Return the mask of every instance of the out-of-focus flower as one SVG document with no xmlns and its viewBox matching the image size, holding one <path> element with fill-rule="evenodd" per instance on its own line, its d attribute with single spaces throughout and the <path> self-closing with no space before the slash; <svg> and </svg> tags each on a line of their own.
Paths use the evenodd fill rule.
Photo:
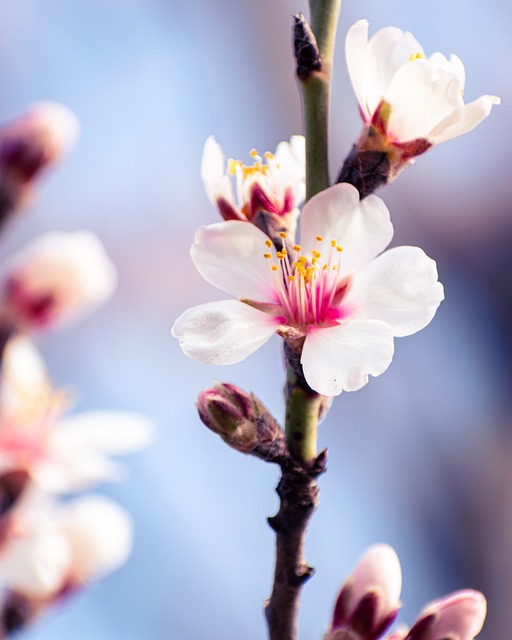
<svg viewBox="0 0 512 640">
<path fill-rule="evenodd" d="M 0 128 L 0 184 L 14 205 L 25 196 L 27 186 L 39 173 L 62 157 L 74 143 L 78 135 L 79 125 L 75 116 L 66 106 L 53 102 L 41 102 L 35 104 L 24 114 Z"/>
<path fill-rule="evenodd" d="M 394 550 L 388 545 L 380 544 L 369 548 L 361 558 L 353 574 L 345 583 L 340 591 L 335 607 L 331 627 L 324 640 L 341 640 L 348 638 L 355 640 L 377 640 L 394 621 L 401 605 L 400 596 L 402 581 L 400 562 Z"/>
<path fill-rule="evenodd" d="M 252 225 L 232 221 L 199 228 L 191 252 L 196 268 L 209 283 L 239 298 L 200 305 L 188 310 L 177 319 L 172 330 L 186 355 L 207 364 L 231 364 L 241 361 L 260 347 L 276 332 L 301 349 L 300 360 L 307 383 L 315 391 L 328 396 L 359 389 L 367 383 L 369 375 L 379 376 L 390 364 L 394 352 L 393 337 L 409 335 L 427 326 L 444 296 L 442 285 L 438 282 L 435 262 L 416 247 L 396 247 L 377 257 L 391 241 L 393 230 L 385 204 L 374 195 L 360 202 L 357 190 L 349 184 L 339 184 L 321 192 L 305 205 L 301 218 L 301 245 L 295 245 L 291 251 L 276 251 L 268 237 Z"/>
<path fill-rule="evenodd" d="M 246 166 L 241 161 L 229 159 L 226 166 L 224 155 L 220 146 L 213 137 L 209 137 L 205 144 L 201 166 L 201 174 L 208 197 L 217 208 L 225 220 L 255 221 L 257 214 L 263 211 L 277 216 L 285 227 L 294 228 L 299 206 L 305 198 L 305 140 L 303 136 L 296 135 L 291 137 L 290 142 L 282 142 L 278 144 L 275 154 L 267 152 L 262 158 L 253 148 L 251 155 L 254 161 L 252 165 Z"/>
<path fill-rule="evenodd" d="M 32 599 L 49 602 L 101 578 L 121 566 L 130 554 L 133 534 L 132 520 L 127 512 L 111 500 L 98 496 L 88 496 L 65 503 L 58 503 L 42 497 L 42 503 L 36 499 L 19 509 L 9 531 L 0 545 L 0 582 L 4 588 Z"/>
<path fill-rule="evenodd" d="M 0 300 L 3 306 L 3 323 L 13 325 L 22 330 L 31 330 L 51 327 L 68 322 L 91 311 L 110 297 L 115 289 L 117 282 L 116 271 L 98 238 L 89 231 L 50 232 L 38 237 L 6 262 L 0 281 Z"/>
<path fill-rule="evenodd" d="M 46 490 L 56 492 L 78 491 L 102 481 L 119 479 L 123 468 L 112 462 L 109 456 L 134 451 L 147 445 L 152 437 L 152 428 L 146 418 L 136 414 L 113 412 L 88 412 L 65 418 L 61 417 L 70 404 L 67 394 L 54 389 L 48 377 L 43 361 L 35 348 L 26 338 L 19 337 L 9 340 L 4 354 L 0 392 L 0 475 L 15 471 L 25 471 L 35 483 Z"/>
<path fill-rule="evenodd" d="M 391 178 L 415 156 L 424 152 L 432 146 L 466 133 L 478 125 L 490 112 L 493 105 L 500 103 L 500 98 L 490 95 L 485 95 L 470 103 L 464 104 L 463 95 L 465 80 L 465 70 L 462 62 L 455 54 L 448 59 L 440 53 L 435 53 L 427 59 L 421 46 L 411 33 L 392 27 L 382 28 L 368 41 L 368 21 L 360 20 L 349 29 L 346 40 L 346 56 L 350 78 L 359 103 L 360 112 L 366 126 L 357 146 L 358 150 L 377 150 L 387 152 L 391 162 Z"/>
<path fill-rule="evenodd" d="M 479 592 L 472 590 L 461 590 L 437 600 L 427 605 L 418 619 L 409 632 L 404 632 L 399 636 L 391 636 L 390 640 L 447 640 L 473 640 L 481 630 L 485 620 L 487 607 L 485 597 Z"/>
</svg>

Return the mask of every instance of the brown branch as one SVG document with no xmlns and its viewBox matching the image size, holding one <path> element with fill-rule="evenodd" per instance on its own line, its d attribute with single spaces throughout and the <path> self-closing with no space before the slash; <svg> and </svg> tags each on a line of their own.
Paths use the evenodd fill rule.
<svg viewBox="0 0 512 640">
<path fill-rule="evenodd" d="M 305 563 L 304 546 L 307 529 L 311 518 L 317 507 L 319 490 L 316 480 L 326 469 L 327 453 L 324 449 L 311 466 L 301 465 L 290 457 L 280 464 L 282 475 L 276 491 L 280 498 L 280 507 L 277 515 L 269 519 L 269 524 L 276 533 L 276 560 L 273 591 L 266 605 L 265 612 L 270 640 L 295 640 L 297 636 L 297 621 L 300 597 L 302 586 L 314 574 L 314 569 Z"/>
</svg>

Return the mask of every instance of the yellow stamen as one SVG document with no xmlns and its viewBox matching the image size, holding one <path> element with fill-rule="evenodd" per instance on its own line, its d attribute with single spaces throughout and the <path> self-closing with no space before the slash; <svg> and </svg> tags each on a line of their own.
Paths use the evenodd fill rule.
<svg viewBox="0 0 512 640">
<path fill-rule="evenodd" d="M 331 247 L 334 247 L 332 248 L 336 247 L 337 243 L 336 240 L 332 239 L 331 242 Z"/>
<path fill-rule="evenodd" d="M 336 244 L 336 248 L 337 252 L 342 252 L 343 250 L 343 248 L 341 246 L 337 245 Z"/>
<path fill-rule="evenodd" d="M 289 275 L 288 277 L 288 281 L 290 281 L 290 282 L 295 280 L 295 275 Z"/>
<path fill-rule="evenodd" d="M 234 176 L 236 173 L 236 169 L 239 164 L 240 163 L 235 160 L 230 158 L 228 162 L 228 170 L 229 174 Z"/>
<path fill-rule="evenodd" d="M 302 248 L 300 245 L 297 244 L 293 246 L 294 251 L 299 252 L 303 249 Z"/>
<path fill-rule="evenodd" d="M 317 259 L 321 258 L 321 253 L 315 250 L 313 250 L 312 253 L 313 258 L 315 258 Z"/>
<path fill-rule="evenodd" d="M 413 61 L 419 59 L 423 59 L 423 54 L 419 52 L 415 52 L 417 53 L 411 53 L 409 60 L 409 61 Z"/>
<path fill-rule="evenodd" d="M 279 232 L 279 236 L 283 239 L 285 239 L 287 236 L 286 232 Z"/>
<path fill-rule="evenodd" d="M 271 152 L 266 151 L 268 152 L 265 152 L 264 156 L 266 160 L 271 160 L 275 157 L 274 156 Z"/>
<path fill-rule="evenodd" d="M 333 270 L 337 270 L 338 268 L 338 266 L 337 265 L 333 265 Z"/>
<path fill-rule="evenodd" d="M 265 245 L 269 248 L 273 247 L 272 246 L 272 242 L 268 239 L 266 240 L 265 241 Z"/>
<path fill-rule="evenodd" d="M 318 242 L 322 242 L 323 241 L 323 237 L 321 235 L 317 235 L 316 238 L 316 239 Z"/>
<path fill-rule="evenodd" d="M 283 250 L 276 253 L 276 255 L 279 260 L 283 260 L 286 255 L 286 251 Z"/>
<path fill-rule="evenodd" d="M 250 152 L 251 157 L 256 158 L 257 158 L 259 154 L 255 148 L 252 148 Z"/>
<path fill-rule="evenodd" d="M 277 271 L 279 267 L 276 265 L 272 265 L 271 268 L 273 271 Z"/>
<path fill-rule="evenodd" d="M 263 257 L 267 259 L 271 259 L 272 257 L 271 253 L 265 253 L 264 252 Z"/>
</svg>

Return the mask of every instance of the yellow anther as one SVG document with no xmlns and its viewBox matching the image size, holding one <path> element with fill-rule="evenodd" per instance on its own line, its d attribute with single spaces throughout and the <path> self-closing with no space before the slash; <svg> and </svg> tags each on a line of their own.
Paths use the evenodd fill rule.
<svg viewBox="0 0 512 640">
<path fill-rule="evenodd" d="M 279 232 L 279 236 L 283 239 L 285 239 L 287 236 L 286 232 Z"/>
<path fill-rule="evenodd" d="M 272 257 L 271 253 L 265 253 L 264 252 L 263 257 L 267 259 L 271 259 Z"/>
<path fill-rule="evenodd" d="M 251 157 L 256 158 L 257 158 L 259 154 L 255 148 L 252 148 L 250 152 Z"/>
<path fill-rule="evenodd" d="M 269 248 L 273 247 L 272 246 L 272 242 L 268 239 L 266 240 L 265 241 L 265 245 Z"/>
<path fill-rule="evenodd" d="M 288 281 L 290 281 L 290 282 L 295 280 L 295 275 L 289 275 L 288 277 Z"/>
<path fill-rule="evenodd" d="M 268 152 L 265 152 L 264 156 L 266 160 L 271 160 L 275 157 L 274 156 L 271 152 L 266 151 Z"/>
<path fill-rule="evenodd" d="M 341 246 L 337 245 L 336 247 L 336 251 L 338 252 L 342 252 L 343 250 L 343 248 Z"/>
<path fill-rule="evenodd" d="M 321 253 L 315 250 L 313 250 L 312 253 L 313 258 L 317 259 L 321 258 Z"/>
<path fill-rule="evenodd" d="M 233 159 L 229 159 L 228 164 L 228 171 L 230 175 L 235 175 L 236 173 L 236 169 L 238 165 L 238 162 Z"/>
<path fill-rule="evenodd" d="M 279 267 L 276 265 L 272 265 L 271 268 L 273 271 L 277 271 Z"/>
<path fill-rule="evenodd" d="M 322 268 L 324 271 L 328 269 L 328 265 L 326 264 L 324 264 Z"/>
<path fill-rule="evenodd" d="M 322 242 L 324 238 L 322 237 L 324 236 L 318 235 L 317 234 L 316 239 L 318 242 Z"/>
<path fill-rule="evenodd" d="M 296 268 L 300 267 L 300 263 L 298 261 L 294 261 L 292 266 L 293 266 L 294 269 L 298 269 Z"/>
<path fill-rule="evenodd" d="M 264 175 L 268 175 L 270 172 L 270 170 L 268 166 L 267 165 L 263 165 L 261 168 L 261 171 Z"/>
<path fill-rule="evenodd" d="M 336 240 L 332 239 L 331 242 L 331 247 L 334 247 L 332 248 L 336 247 L 337 243 Z"/>
<path fill-rule="evenodd" d="M 421 52 L 417 52 L 415 53 L 411 53 L 409 60 L 409 61 L 413 61 L 418 59 L 422 59 L 423 58 L 423 54 Z"/>
<path fill-rule="evenodd" d="M 293 246 L 294 251 L 299 252 L 303 249 L 302 248 L 300 245 L 297 244 Z"/>
<path fill-rule="evenodd" d="M 337 265 L 333 265 L 333 270 L 338 270 L 338 266 Z"/>
<path fill-rule="evenodd" d="M 286 252 L 284 251 L 280 251 L 276 253 L 276 255 L 279 260 L 283 260 L 286 254 Z"/>
<path fill-rule="evenodd" d="M 300 256 L 299 261 L 301 265 L 303 265 L 307 262 L 307 258 L 304 256 Z"/>
</svg>

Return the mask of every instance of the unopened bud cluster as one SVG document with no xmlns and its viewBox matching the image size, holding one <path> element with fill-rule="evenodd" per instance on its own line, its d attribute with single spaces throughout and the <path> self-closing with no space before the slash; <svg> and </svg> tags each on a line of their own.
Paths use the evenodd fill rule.
<svg viewBox="0 0 512 640">
<path fill-rule="evenodd" d="M 389 545 L 379 544 L 367 550 L 360 560 L 355 570 L 342 587 L 335 605 L 331 627 L 323 640 L 379 640 L 395 620 L 401 605 L 400 598 L 402 578 L 399 560 L 394 550 Z M 482 628 L 486 614 L 486 600 L 481 593 L 471 590 L 461 590 L 428 604 L 410 630 L 402 627 L 387 636 L 387 640 L 473 640 Z"/>
</svg>

